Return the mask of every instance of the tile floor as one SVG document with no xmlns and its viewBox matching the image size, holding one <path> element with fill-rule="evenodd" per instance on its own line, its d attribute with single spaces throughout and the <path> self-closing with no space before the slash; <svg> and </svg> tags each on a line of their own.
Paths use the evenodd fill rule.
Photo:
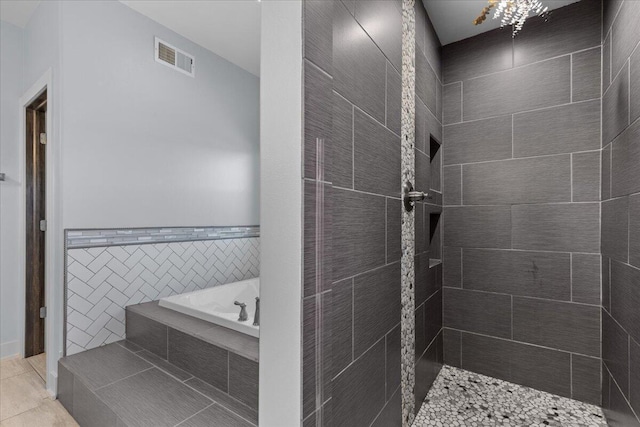
<svg viewBox="0 0 640 427">
<path fill-rule="evenodd" d="M 598 427 L 607 425 L 601 409 L 595 406 L 573 400 L 449 366 L 444 366 L 427 396 L 414 422 L 414 427 L 437 426 L 441 427 L 460 426 L 466 427 L 503 425 L 508 426 L 526 426 L 545 427 L 550 426 L 575 427 Z"/>
<path fill-rule="evenodd" d="M 0 427 L 56 427 L 79 426 L 57 400 L 52 399 L 45 388 L 45 355 L 41 354 L 28 359 L 13 358 L 0 361 Z"/>
</svg>

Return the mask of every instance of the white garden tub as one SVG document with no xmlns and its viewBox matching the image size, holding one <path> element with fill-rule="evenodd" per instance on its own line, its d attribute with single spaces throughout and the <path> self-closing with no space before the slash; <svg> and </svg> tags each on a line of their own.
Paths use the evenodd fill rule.
<svg viewBox="0 0 640 427">
<path fill-rule="evenodd" d="M 255 278 L 247 280 L 221 285 L 206 289 L 163 298 L 159 302 L 160 306 L 247 334 L 254 337 L 259 337 L 259 326 L 253 326 L 256 303 L 256 297 L 259 297 L 260 279 Z M 243 322 L 239 321 L 240 306 L 233 305 L 235 301 L 245 303 L 248 316 L 247 320 Z"/>
</svg>

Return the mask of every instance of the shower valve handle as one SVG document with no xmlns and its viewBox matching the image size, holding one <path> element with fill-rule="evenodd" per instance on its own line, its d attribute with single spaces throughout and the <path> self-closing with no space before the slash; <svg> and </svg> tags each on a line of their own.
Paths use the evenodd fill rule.
<svg viewBox="0 0 640 427">
<path fill-rule="evenodd" d="M 427 199 L 427 200 L 432 199 L 432 196 L 425 192 L 415 191 L 411 182 L 407 181 L 403 187 L 403 201 L 405 209 L 408 212 L 412 211 L 414 207 L 415 202 L 421 201 Z"/>
</svg>

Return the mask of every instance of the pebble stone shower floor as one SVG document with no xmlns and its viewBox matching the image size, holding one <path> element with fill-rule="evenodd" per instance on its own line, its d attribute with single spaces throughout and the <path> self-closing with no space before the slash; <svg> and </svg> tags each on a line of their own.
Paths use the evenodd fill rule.
<svg viewBox="0 0 640 427">
<path fill-rule="evenodd" d="M 464 427 L 487 426 L 521 426 L 544 427 L 551 426 L 574 427 L 592 427 L 608 426 L 603 414 L 599 407 L 471 372 L 445 365 L 441 370 L 416 417 L 413 427 L 424 427 L 429 426 L 448 427 L 457 426 Z"/>
</svg>

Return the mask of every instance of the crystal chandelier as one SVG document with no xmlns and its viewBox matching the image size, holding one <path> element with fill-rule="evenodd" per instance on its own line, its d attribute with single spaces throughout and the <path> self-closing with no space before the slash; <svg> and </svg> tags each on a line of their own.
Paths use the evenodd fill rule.
<svg viewBox="0 0 640 427">
<path fill-rule="evenodd" d="M 488 6 L 484 7 L 480 15 L 473 21 L 475 25 L 479 25 L 485 21 L 492 8 L 495 9 L 493 19 L 501 18 L 501 27 L 512 25 L 512 35 L 515 36 L 522 28 L 526 20 L 531 13 L 540 16 L 544 15 L 549 8 L 545 6 L 538 0 L 488 0 Z"/>
</svg>

